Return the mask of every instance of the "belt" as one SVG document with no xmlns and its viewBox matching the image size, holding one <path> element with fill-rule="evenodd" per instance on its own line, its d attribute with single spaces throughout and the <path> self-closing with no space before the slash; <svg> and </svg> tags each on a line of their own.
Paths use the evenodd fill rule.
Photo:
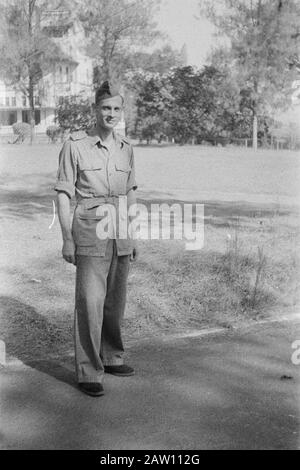
<svg viewBox="0 0 300 470">
<path fill-rule="evenodd" d="M 91 209 L 99 206 L 106 203 L 111 204 L 115 204 L 117 200 L 121 197 L 126 197 L 126 195 L 117 195 L 113 196 L 102 196 L 90 198 L 82 198 L 81 200 L 77 201 L 77 206 L 82 206 L 86 209 Z"/>
</svg>

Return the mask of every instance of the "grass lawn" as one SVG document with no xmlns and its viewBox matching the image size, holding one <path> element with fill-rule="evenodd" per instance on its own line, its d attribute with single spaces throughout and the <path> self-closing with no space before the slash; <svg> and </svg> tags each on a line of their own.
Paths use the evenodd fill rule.
<svg viewBox="0 0 300 470">
<path fill-rule="evenodd" d="M 182 241 L 142 241 L 140 260 L 131 267 L 125 326 L 125 334 L 128 339 L 150 334 L 162 334 L 179 329 L 200 328 L 206 326 L 231 326 L 277 313 L 296 310 L 299 302 L 299 221 L 300 155 L 293 152 L 258 151 L 255 155 L 249 148 L 169 147 L 135 147 L 139 201 L 148 205 L 154 202 L 196 202 L 205 204 L 205 244 L 202 250 L 195 252 L 185 251 Z M 24 145 L 19 146 L 7 145 L 0 147 L 2 177 L 0 214 L 1 220 L 1 339 L 6 340 L 8 352 L 24 360 L 67 354 L 72 348 L 75 268 L 61 260 L 61 238 L 58 219 L 50 230 L 54 195 L 52 188 L 54 183 L 59 149 L 58 145 Z"/>
</svg>

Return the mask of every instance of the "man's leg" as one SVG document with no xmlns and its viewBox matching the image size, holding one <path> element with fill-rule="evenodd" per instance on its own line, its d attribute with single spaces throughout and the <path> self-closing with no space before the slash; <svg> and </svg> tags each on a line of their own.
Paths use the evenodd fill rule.
<svg viewBox="0 0 300 470">
<path fill-rule="evenodd" d="M 76 369 L 78 382 L 102 383 L 104 369 L 99 353 L 101 346 L 101 332 L 102 328 L 104 303 L 106 295 L 107 279 L 111 264 L 113 252 L 113 244 L 111 240 L 108 243 L 105 257 L 77 256 L 76 283 L 75 316 L 74 335 L 75 333 L 75 355 Z"/>
<path fill-rule="evenodd" d="M 126 303 L 127 283 L 130 261 L 130 255 L 120 256 L 117 255 L 116 241 L 113 241 L 113 255 L 107 279 L 107 291 L 104 305 L 101 343 L 100 356 L 105 366 L 123 365 L 123 361 L 124 349 L 122 340 L 121 329 Z"/>
</svg>

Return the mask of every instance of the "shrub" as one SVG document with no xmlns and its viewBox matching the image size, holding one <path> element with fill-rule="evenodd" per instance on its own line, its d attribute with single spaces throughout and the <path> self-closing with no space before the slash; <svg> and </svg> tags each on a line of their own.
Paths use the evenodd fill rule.
<svg viewBox="0 0 300 470">
<path fill-rule="evenodd" d="M 18 136 L 17 137 L 17 139 L 13 142 L 16 143 L 23 143 L 26 137 L 30 137 L 31 133 L 31 128 L 30 124 L 23 122 L 19 122 L 12 125 L 14 135 Z"/>
<path fill-rule="evenodd" d="M 60 127 L 53 125 L 52 125 L 47 128 L 46 133 L 52 143 L 55 143 L 59 137 L 62 137 L 64 132 Z"/>
<path fill-rule="evenodd" d="M 78 95 L 74 95 L 69 97 L 64 97 L 61 101 L 56 110 L 56 121 L 63 130 L 70 130 L 71 132 L 79 130 L 84 130 L 88 128 L 93 127 L 94 121 L 94 117 L 91 104 L 89 100 Z"/>
</svg>

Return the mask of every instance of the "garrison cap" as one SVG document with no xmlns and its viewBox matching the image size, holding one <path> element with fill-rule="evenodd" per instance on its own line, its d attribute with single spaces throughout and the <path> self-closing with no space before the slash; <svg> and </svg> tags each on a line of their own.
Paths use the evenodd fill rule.
<svg viewBox="0 0 300 470">
<path fill-rule="evenodd" d="M 97 89 L 95 97 L 95 101 L 96 105 L 99 104 L 100 101 L 104 99 L 111 98 L 116 96 L 120 96 L 124 102 L 124 99 L 122 95 L 118 86 L 108 81 L 104 81 L 101 86 Z"/>
</svg>

